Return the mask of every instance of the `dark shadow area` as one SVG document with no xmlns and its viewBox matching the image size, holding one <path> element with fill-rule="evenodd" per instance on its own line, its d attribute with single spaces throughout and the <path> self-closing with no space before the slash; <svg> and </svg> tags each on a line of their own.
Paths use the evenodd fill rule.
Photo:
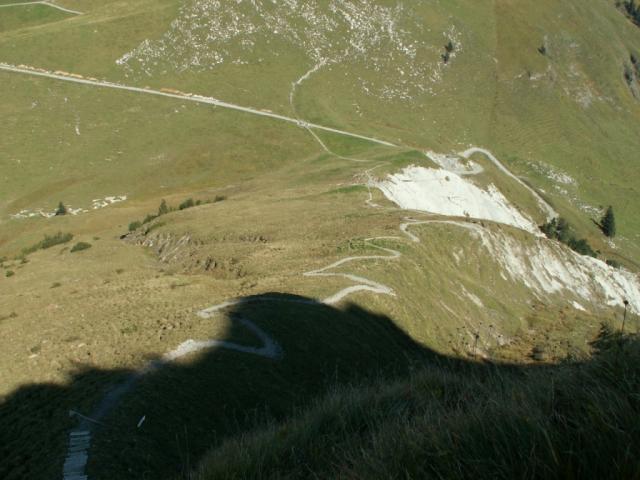
<svg viewBox="0 0 640 480">
<path fill-rule="evenodd" d="M 351 304 L 339 310 L 295 295 L 267 294 L 250 298 L 224 312 L 233 320 L 248 319 L 278 342 L 284 354 L 277 359 L 218 347 L 204 350 L 173 362 L 161 364 L 142 375 L 137 372 L 80 368 L 66 385 L 30 385 L 21 388 L 3 400 L 0 406 L 0 479 L 61 479 L 69 433 L 72 429 L 85 428 L 91 431 L 92 438 L 87 471 L 90 479 L 165 479 L 186 478 L 206 452 L 228 438 L 267 423 L 287 419 L 311 404 L 313 400 L 340 385 L 355 385 L 374 380 L 392 381 L 409 377 L 416 368 L 441 365 L 461 376 L 461 383 L 468 374 L 477 378 L 499 374 L 520 375 L 533 368 L 554 370 L 555 366 L 496 365 L 446 357 L 417 344 L 388 318 Z M 237 320 L 225 337 L 218 339 L 259 348 L 261 342 Z M 71 408 L 99 420 L 99 425 L 68 415 Z"/>
</svg>

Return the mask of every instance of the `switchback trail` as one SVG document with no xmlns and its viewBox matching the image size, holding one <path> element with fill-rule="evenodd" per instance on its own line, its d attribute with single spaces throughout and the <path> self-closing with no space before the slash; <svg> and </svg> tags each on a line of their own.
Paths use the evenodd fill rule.
<svg viewBox="0 0 640 480">
<path fill-rule="evenodd" d="M 291 109 L 295 117 L 313 137 L 327 153 L 341 159 L 353 162 L 361 162 L 359 163 L 368 162 L 366 160 L 343 156 L 331 150 L 326 144 L 309 126 L 299 115 L 295 106 L 295 96 L 298 89 L 304 81 L 308 80 L 311 76 L 327 64 L 327 60 L 322 60 L 315 65 L 304 74 L 296 81 L 291 83 L 292 85 L 289 96 L 289 101 Z"/>
<path fill-rule="evenodd" d="M 532 188 L 515 175 L 506 167 L 489 151 L 485 149 L 477 147 L 472 147 L 462 152 L 459 155 L 467 159 L 468 159 L 475 153 L 480 153 L 487 157 L 501 172 L 518 183 L 532 194 L 535 198 L 539 206 L 545 213 L 548 221 L 559 216 L 557 213 L 548 202 L 547 202 Z"/>
<path fill-rule="evenodd" d="M 395 250 L 378 246 L 370 242 L 375 240 L 390 239 L 396 239 L 399 237 L 375 237 L 364 240 L 365 244 L 376 249 L 386 252 L 389 255 L 375 255 L 346 257 L 320 269 L 306 272 L 302 275 L 309 277 L 341 277 L 346 278 L 354 282 L 360 282 L 355 285 L 347 287 L 322 300 L 322 303 L 329 305 L 336 304 L 349 295 L 359 291 L 370 291 L 377 294 L 383 294 L 395 296 L 393 289 L 380 283 L 352 274 L 346 273 L 328 272 L 344 264 L 356 261 L 375 260 L 388 260 L 400 258 L 401 253 Z"/>
<path fill-rule="evenodd" d="M 262 347 L 253 347 L 218 339 L 198 340 L 188 339 L 162 356 L 160 360 L 148 363 L 145 367 L 129 376 L 125 381 L 109 390 L 89 417 L 79 416 L 81 420 L 80 424 L 70 432 L 67 453 L 63 469 L 63 480 L 87 480 L 86 467 L 88 462 L 92 431 L 106 415 L 115 409 L 123 396 L 133 390 L 139 379 L 150 372 L 156 371 L 164 365 L 185 356 L 205 349 L 220 348 L 251 354 L 274 360 L 281 358 L 285 353 L 277 341 L 253 322 L 245 318 L 231 316 L 231 320 L 237 322 L 257 336 L 262 342 Z M 226 301 L 199 311 L 197 315 L 203 318 L 210 318 L 227 309 L 238 305 L 252 303 L 292 303 L 310 305 L 335 305 L 351 294 L 362 291 L 393 296 L 396 294 L 391 287 L 354 274 L 330 271 L 348 263 L 371 260 L 394 260 L 400 258 L 402 254 L 396 250 L 379 246 L 372 243 L 376 240 L 392 239 L 397 240 L 396 236 L 372 237 L 364 240 L 367 245 L 386 253 L 388 255 L 367 255 L 347 257 L 332 263 L 325 267 L 303 273 L 305 277 L 342 277 L 356 283 L 344 288 L 320 301 L 312 300 L 282 298 L 277 296 L 245 299 L 241 298 Z M 464 221 L 444 220 L 428 220 L 422 221 L 406 218 L 399 228 L 412 242 L 420 242 L 419 238 L 407 230 L 412 226 L 434 223 L 450 224 L 473 230 L 479 227 Z"/>
<path fill-rule="evenodd" d="M 142 377 L 148 373 L 156 371 L 166 364 L 192 353 L 205 349 L 217 347 L 260 356 L 271 359 L 276 359 L 282 356 L 282 348 L 272 337 L 250 320 L 240 317 L 232 317 L 231 320 L 238 323 L 256 335 L 263 343 L 262 347 L 252 347 L 232 342 L 214 339 L 197 341 L 190 339 L 182 343 L 178 347 L 162 356 L 160 360 L 150 362 L 141 369 L 133 373 L 125 380 L 108 391 L 94 410 L 89 416 L 82 416 L 76 412 L 72 412 L 81 419 L 79 425 L 70 432 L 67 451 L 63 468 L 63 480 L 87 480 L 86 468 L 89 458 L 89 453 L 92 435 L 95 425 L 102 424 L 102 420 L 117 407 L 122 397 L 131 391 Z M 225 309 L 239 304 L 248 302 L 241 299 L 227 302 L 202 310 L 197 314 L 202 318 L 208 318 Z"/>
</svg>

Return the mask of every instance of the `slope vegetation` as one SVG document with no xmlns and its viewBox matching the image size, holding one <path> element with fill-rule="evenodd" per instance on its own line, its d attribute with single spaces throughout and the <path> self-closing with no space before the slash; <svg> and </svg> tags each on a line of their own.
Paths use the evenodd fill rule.
<svg viewBox="0 0 640 480">
<path fill-rule="evenodd" d="M 640 58 L 640 31 L 610 2 L 451 2 L 302 1 L 155 0 L 61 0 L 55 5 L 0 5 L 0 113 L 5 131 L 0 138 L 0 353 L 2 477 L 169 478 L 191 470 L 208 449 L 267 420 L 285 421 L 331 389 L 381 376 L 379 388 L 392 393 L 411 385 L 405 374 L 412 368 L 428 369 L 423 377 L 443 375 L 454 391 L 467 368 L 484 372 L 471 384 L 492 389 L 498 381 L 478 361 L 517 365 L 588 358 L 603 323 L 635 331 L 640 310 L 640 223 L 637 158 L 640 118 L 634 59 Z M 558 215 L 568 220 L 576 237 L 587 241 L 599 258 L 584 257 L 540 233 L 538 226 Z M 619 235 L 609 240 L 597 225 L 608 204 L 615 209 Z M 456 359 L 466 367 L 459 371 L 428 364 L 434 358 Z M 517 375 L 508 378 L 514 399 L 530 392 Z M 584 366 L 549 367 L 564 379 Z M 568 429 L 551 438 L 551 457 Z M 347 475 L 347 470 L 318 470 L 318 475 Z M 352 396 L 379 401 L 366 390 Z M 534 373 L 533 385 L 544 383 L 544 374 Z M 487 424 L 466 424 L 461 429 L 485 428 Z M 430 410 L 436 398 L 415 408 Z M 621 468 L 634 467 L 619 457 Z"/>
</svg>

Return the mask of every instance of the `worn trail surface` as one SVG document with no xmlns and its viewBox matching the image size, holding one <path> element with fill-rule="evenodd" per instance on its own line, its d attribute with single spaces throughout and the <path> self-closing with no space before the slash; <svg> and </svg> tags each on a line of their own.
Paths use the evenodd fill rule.
<svg viewBox="0 0 640 480">
<path fill-rule="evenodd" d="M 539 206 L 545 213 L 548 220 L 558 217 L 558 213 L 532 188 L 515 175 L 506 167 L 489 151 L 485 149 L 477 147 L 472 147 L 460 153 L 461 156 L 468 159 L 475 153 L 480 153 L 487 157 L 501 172 L 518 183 L 534 196 Z"/>
<path fill-rule="evenodd" d="M 9 7 L 13 7 L 35 5 L 42 5 L 46 6 L 68 13 L 77 15 L 81 15 L 84 13 L 77 11 L 73 10 L 45 1 L 33 1 L 31 2 L 24 2 L 5 4 L 0 4 L 0 8 Z"/>
<path fill-rule="evenodd" d="M 63 81 L 87 85 L 95 87 L 115 89 L 149 95 L 180 99 L 180 100 L 212 105 L 251 114 L 270 118 L 294 124 L 302 128 L 320 130 L 351 137 L 390 147 L 397 146 L 384 140 L 307 122 L 294 118 L 250 107 L 246 107 L 223 101 L 210 97 L 186 93 L 157 90 L 124 85 L 122 84 L 92 79 L 83 78 L 78 75 L 74 76 L 28 68 L 0 63 L 0 71 L 16 73 L 43 77 Z"/>
</svg>

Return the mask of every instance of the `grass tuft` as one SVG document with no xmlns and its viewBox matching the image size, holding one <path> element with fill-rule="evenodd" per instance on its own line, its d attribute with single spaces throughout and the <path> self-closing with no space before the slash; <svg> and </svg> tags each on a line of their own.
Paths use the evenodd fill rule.
<svg viewBox="0 0 640 480">
<path fill-rule="evenodd" d="M 80 251 L 89 249 L 92 245 L 90 243 L 84 242 L 78 242 L 71 248 L 70 252 L 72 253 Z"/>
<path fill-rule="evenodd" d="M 422 478 L 635 478 L 640 470 L 640 404 L 637 393 L 640 389 L 640 339 L 637 335 L 625 336 L 604 330 L 593 346 L 595 352 L 591 361 L 582 364 L 570 363 L 516 369 L 492 365 L 461 366 L 454 363 L 426 365 L 407 379 L 390 384 L 382 382 L 367 386 L 341 388 L 316 403 L 312 408 L 289 420 L 228 441 L 208 454 L 195 476 L 198 480 L 256 478 L 342 478 L 365 479 Z"/>
</svg>

